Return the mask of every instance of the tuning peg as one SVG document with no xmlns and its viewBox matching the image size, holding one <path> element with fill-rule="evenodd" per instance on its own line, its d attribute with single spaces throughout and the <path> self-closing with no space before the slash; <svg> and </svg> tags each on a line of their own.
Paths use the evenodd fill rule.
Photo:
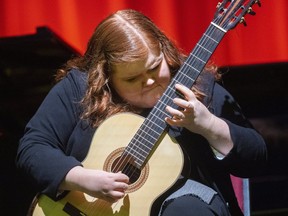
<svg viewBox="0 0 288 216">
<path fill-rule="evenodd" d="M 249 7 L 248 11 L 246 12 L 251 15 L 255 15 L 257 13 L 253 11 L 252 7 Z"/>
<path fill-rule="evenodd" d="M 261 3 L 260 0 L 256 0 L 255 3 L 258 4 L 259 7 L 261 7 Z"/>
<path fill-rule="evenodd" d="M 247 26 L 247 24 L 244 17 L 242 17 L 240 21 L 240 23 L 241 23 L 245 26 Z"/>
</svg>

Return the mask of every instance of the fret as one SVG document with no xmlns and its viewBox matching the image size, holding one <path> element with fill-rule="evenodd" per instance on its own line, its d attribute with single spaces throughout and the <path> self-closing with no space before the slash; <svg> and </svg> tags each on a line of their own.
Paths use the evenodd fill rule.
<svg viewBox="0 0 288 216">
<path fill-rule="evenodd" d="M 196 55 L 195 56 L 192 52 L 191 56 L 192 56 L 197 60 L 198 60 L 203 63 L 206 64 L 206 61 L 202 60 L 201 58 Z"/>
<path fill-rule="evenodd" d="M 212 52 L 208 49 L 207 49 L 203 46 L 201 44 L 197 43 L 197 46 L 209 53 L 212 54 Z"/>
<path fill-rule="evenodd" d="M 136 145 L 138 144 L 140 140 L 137 140 L 135 139 L 131 141 L 130 145 L 127 146 L 123 154 L 124 156 L 128 155 L 133 156 L 133 162 L 136 163 L 141 166 L 145 161 L 150 152 L 154 142 L 152 142 L 146 139 L 141 139 L 141 143 L 145 142 L 147 143 L 151 143 L 150 147 L 148 146 L 146 145 L 148 144 L 142 145 Z"/>
<path fill-rule="evenodd" d="M 202 36 L 206 37 L 212 41 L 218 44 L 218 41 L 215 40 L 207 34 L 203 33 L 205 34 Z"/>
<path fill-rule="evenodd" d="M 196 68 L 192 66 L 193 65 L 186 63 L 188 62 L 184 62 L 184 64 L 191 68 L 191 69 L 196 71 L 200 73 L 202 71 L 200 71 Z M 191 80 L 192 78 L 187 75 L 185 76 L 189 77 Z M 181 70 L 178 72 L 181 72 L 182 74 Z M 194 80 L 193 79 L 193 81 L 194 81 Z"/>
<path fill-rule="evenodd" d="M 141 128 L 140 127 L 139 132 L 148 133 L 146 134 L 151 135 L 153 132 L 154 136 L 156 136 L 154 135 L 160 136 L 162 132 L 163 127 L 162 129 L 162 127 L 158 127 L 160 126 L 154 122 L 151 119 L 150 122 L 151 124 L 146 126 L 146 130 Z M 151 125 L 152 124 L 154 125 Z"/>
<path fill-rule="evenodd" d="M 143 146 L 144 145 L 150 149 L 151 149 L 151 146 L 153 145 L 149 146 L 149 144 L 153 144 L 153 143 L 157 141 L 158 140 L 154 137 L 156 136 L 156 137 L 160 135 L 160 133 L 155 132 L 151 130 L 150 130 L 148 134 L 147 131 L 147 130 L 143 133 L 142 134 L 142 136 L 136 137 L 138 138 L 134 141 L 140 141 L 142 142 L 143 140 L 147 142 L 139 143 Z M 142 132 L 144 131 L 140 131 Z M 144 137 L 143 135 L 144 134 Z"/>
<path fill-rule="evenodd" d="M 155 136 L 160 136 L 163 131 L 162 132 L 163 128 L 162 126 L 161 128 L 159 124 L 156 124 L 160 122 L 165 123 L 164 120 L 161 119 L 157 117 L 155 120 L 158 122 L 154 122 L 153 120 L 154 119 L 148 119 L 148 124 L 146 121 L 145 124 L 141 127 L 139 129 L 139 134 L 142 134 L 142 136 L 147 134 L 148 136 L 152 136 L 153 139 L 156 139 Z M 153 136 L 151 135 L 152 133 L 153 135 Z"/>
<path fill-rule="evenodd" d="M 133 146 L 127 147 L 128 150 L 126 151 L 125 149 L 125 153 L 129 153 L 128 154 L 133 156 L 134 162 L 140 165 L 140 167 L 141 167 L 148 157 L 153 146 L 154 146 L 154 142 L 148 141 L 150 140 L 142 139 L 140 140 L 135 140 L 135 142 L 132 142 L 131 143 Z M 142 143 L 144 142 L 147 144 L 143 144 L 140 146 L 138 146 L 138 143 Z M 146 145 L 149 144 L 150 144 L 150 146 Z M 142 149 L 145 148 L 145 150 Z M 134 143 L 134 145 L 132 144 Z"/>
<path fill-rule="evenodd" d="M 160 107 L 161 105 L 165 106 L 166 108 L 166 106 L 170 104 L 167 102 L 168 101 L 172 101 L 173 99 L 169 93 L 169 91 L 165 91 L 163 94 L 163 95 L 159 101 L 160 101 L 162 102 L 158 102 Z M 168 89 L 169 87 L 171 91 L 175 91 L 175 90 L 174 86 L 173 88 L 169 86 Z M 156 107 L 154 108 L 158 110 L 159 108 L 158 106 L 154 106 Z M 166 101 L 166 104 L 165 102 Z"/>
<path fill-rule="evenodd" d="M 152 114 L 154 117 L 155 118 L 159 120 L 164 122 L 164 119 L 160 118 L 159 116 L 160 114 L 161 113 L 163 116 L 168 117 L 169 117 L 168 113 L 166 112 L 165 112 L 158 107 L 154 109 L 157 109 L 159 113 L 157 113 L 158 115 L 157 117 L 156 113 L 153 113 Z M 159 103 L 163 103 L 161 104 L 166 107 L 167 105 L 163 102 L 159 101 Z M 153 119 L 149 120 L 154 124 L 155 124 L 153 121 Z M 156 125 L 156 127 L 158 127 L 162 129 L 163 128 L 159 127 L 159 125 Z"/>
<path fill-rule="evenodd" d="M 143 163 L 143 161 L 145 161 L 148 154 L 150 150 L 151 149 L 147 149 L 147 151 L 144 151 L 146 150 L 140 148 L 139 146 L 138 149 L 136 145 L 136 148 L 129 146 L 127 146 L 124 152 L 124 153 L 127 153 L 129 155 L 133 155 L 134 162 L 133 160 L 133 162 L 138 164 L 139 165 Z M 127 154 L 123 154 L 125 155 Z"/>
<path fill-rule="evenodd" d="M 131 146 L 127 147 L 127 153 L 129 153 L 129 154 L 134 156 L 132 157 L 139 159 L 140 161 L 144 161 L 146 159 L 146 155 L 148 154 L 151 149 L 147 148 L 147 149 L 140 148 L 139 146 L 135 145 L 133 146 Z"/>
<path fill-rule="evenodd" d="M 160 107 L 162 105 L 164 107 L 165 107 L 168 105 L 161 100 L 158 101 Z M 168 114 L 168 113 L 165 112 L 165 113 L 164 112 L 165 111 L 160 110 L 159 107 L 156 107 L 154 108 L 159 110 L 159 112 L 163 112 L 163 113 L 166 114 L 166 117 L 170 116 Z M 168 96 L 170 95 L 166 95 L 168 99 L 172 100 L 173 99 Z M 168 88 L 172 88 L 170 87 L 168 86 Z"/>
</svg>

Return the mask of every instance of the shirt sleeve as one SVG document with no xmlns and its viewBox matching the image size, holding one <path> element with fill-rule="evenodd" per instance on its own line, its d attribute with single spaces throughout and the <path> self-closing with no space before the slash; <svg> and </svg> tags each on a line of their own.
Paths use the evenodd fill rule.
<svg viewBox="0 0 288 216">
<path fill-rule="evenodd" d="M 218 84 L 216 84 L 214 88 L 211 110 L 214 114 L 223 119 L 228 125 L 230 130 L 230 134 L 234 145 L 231 151 L 221 160 L 217 160 L 217 164 L 218 163 L 222 164 L 222 166 L 227 168 L 228 172 L 236 176 L 245 178 L 250 177 L 257 174 L 261 172 L 265 165 L 267 160 L 267 151 L 265 142 L 261 135 L 256 131 L 247 119 L 243 114 L 240 107 L 231 94 Z"/>
<path fill-rule="evenodd" d="M 20 139 L 17 155 L 17 165 L 24 174 L 24 175 L 29 177 L 33 184 L 37 186 L 38 190 L 52 197 L 56 197 L 59 184 L 67 173 L 72 167 L 81 165 L 81 163 L 71 156 L 65 154 L 68 140 L 71 133 L 79 120 L 80 109 L 79 102 L 83 94 L 83 88 L 81 83 L 84 80 L 79 76 L 68 74 L 69 75 L 53 87 L 44 100 L 35 114 L 28 123 L 25 129 L 24 136 Z"/>
</svg>

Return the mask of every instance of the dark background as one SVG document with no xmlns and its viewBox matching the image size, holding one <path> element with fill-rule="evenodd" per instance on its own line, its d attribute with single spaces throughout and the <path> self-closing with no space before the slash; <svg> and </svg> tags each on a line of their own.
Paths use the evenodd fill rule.
<svg viewBox="0 0 288 216">
<path fill-rule="evenodd" d="M 34 195 L 34 192 L 17 170 L 15 166 L 15 158 L 18 142 L 23 133 L 24 126 L 34 113 L 53 84 L 53 76 L 58 68 L 70 58 L 78 53 L 48 28 L 43 27 L 37 29 L 37 34 L 6 38 L 0 38 L 0 125 L 1 169 L 0 187 L 1 193 L 1 212 L 9 212 L 9 215 L 25 215 Z M 288 215 L 288 170 L 287 166 L 288 138 L 288 98 L 287 94 L 288 62 L 271 64 L 249 65 L 238 67 L 224 67 L 220 69 L 224 73 L 222 85 L 232 93 L 241 106 L 244 112 L 254 125 L 263 135 L 266 140 L 269 153 L 269 162 L 267 168 L 262 176 L 250 179 L 250 199 L 252 215 Z"/>
</svg>

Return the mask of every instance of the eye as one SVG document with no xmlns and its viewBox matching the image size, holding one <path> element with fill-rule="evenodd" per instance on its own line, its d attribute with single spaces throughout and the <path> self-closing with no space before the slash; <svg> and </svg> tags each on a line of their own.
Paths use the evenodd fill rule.
<svg viewBox="0 0 288 216">
<path fill-rule="evenodd" d="M 137 79 L 137 77 L 132 77 L 125 80 L 125 81 L 129 83 L 135 82 Z"/>
</svg>

